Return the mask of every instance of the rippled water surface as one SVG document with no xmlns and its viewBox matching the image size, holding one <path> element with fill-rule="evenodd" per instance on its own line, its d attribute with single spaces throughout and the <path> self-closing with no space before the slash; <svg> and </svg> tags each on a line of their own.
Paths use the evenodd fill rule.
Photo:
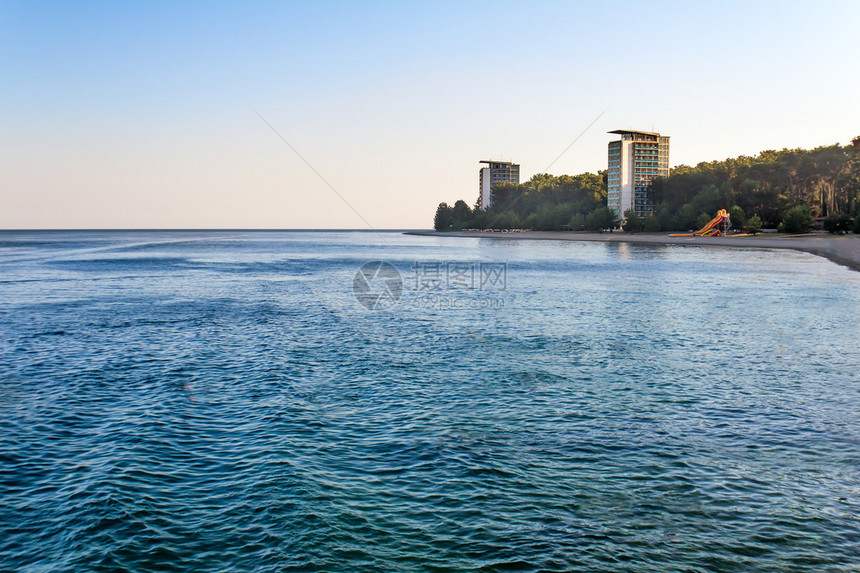
<svg viewBox="0 0 860 573">
<path fill-rule="evenodd" d="M 3 232 L 0 240 L 0 569 L 27 571 L 415 571 L 856 571 L 860 564 L 860 275 L 812 255 L 784 252 L 563 242 L 413 237 L 397 233 L 225 232 Z M 356 270 L 370 261 L 387 261 L 402 275 L 402 295 L 393 307 L 369 311 L 354 297 Z M 387 283 L 371 281 L 371 296 Z"/>
</svg>

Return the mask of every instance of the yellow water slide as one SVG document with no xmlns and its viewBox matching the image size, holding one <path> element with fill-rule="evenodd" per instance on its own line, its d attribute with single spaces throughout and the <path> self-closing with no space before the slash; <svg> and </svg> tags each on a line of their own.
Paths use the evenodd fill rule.
<svg viewBox="0 0 860 573">
<path fill-rule="evenodd" d="M 726 209 L 720 209 L 715 217 L 710 221 L 701 229 L 693 233 L 685 233 L 669 234 L 673 237 L 698 236 L 722 236 L 724 231 L 720 228 L 727 229 L 730 223 L 730 218 Z M 720 225 L 725 222 L 725 225 Z"/>
</svg>

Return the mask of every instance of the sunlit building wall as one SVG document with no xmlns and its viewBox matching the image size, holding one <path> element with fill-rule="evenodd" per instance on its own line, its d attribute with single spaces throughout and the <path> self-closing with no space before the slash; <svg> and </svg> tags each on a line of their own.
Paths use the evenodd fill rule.
<svg viewBox="0 0 860 573">
<path fill-rule="evenodd" d="M 627 210 L 632 208 L 639 217 L 646 217 L 652 214 L 656 207 L 648 192 L 652 180 L 657 176 L 669 176 L 669 138 L 658 133 L 624 130 L 616 130 L 608 133 L 620 135 L 621 139 L 608 143 L 607 198 L 607 205 L 622 219 Z"/>
</svg>

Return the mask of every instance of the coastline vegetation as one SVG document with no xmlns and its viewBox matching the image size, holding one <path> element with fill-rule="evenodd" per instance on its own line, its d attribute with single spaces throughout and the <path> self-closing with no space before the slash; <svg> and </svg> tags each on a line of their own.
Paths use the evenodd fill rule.
<svg viewBox="0 0 860 573">
<path fill-rule="evenodd" d="M 860 232 L 860 135 L 848 145 L 823 146 L 811 150 L 791 149 L 763 151 L 756 157 L 742 156 L 721 161 L 703 162 L 693 167 L 683 165 L 675 167 L 668 177 L 655 179 L 648 191 L 657 207 L 652 215 L 642 218 L 628 210 L 622 222 L 606 205 L 606 172 L 555 176 L 540 173 L 521 184 L 501 183 L 493 190 L 493 207 L 484 211 L 477 205 L 473 208 L 461 199 L 452 206 L 442 202 L 437 209 L 434 222 L 435 230 L 494 229 L 528 229 L 546 231 L 599 231 L 621 227 L 628 232 L 684 231 L 703 227 L 721 207 L 729 210 L 734 228 L 755 234 L 766 228 L 792 233 L 804 233 L 811 229 L 817 217 L 823 218 L 823 228 L 833 233 Z"/>
</svg>

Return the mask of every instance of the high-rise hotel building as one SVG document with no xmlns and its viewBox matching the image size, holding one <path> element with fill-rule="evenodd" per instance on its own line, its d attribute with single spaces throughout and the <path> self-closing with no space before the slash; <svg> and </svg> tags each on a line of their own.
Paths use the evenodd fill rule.
<svg viewBox="0 0 860 573">
<path fill-rule="evenodd" d="M 648 189 L 653 177 L 669 175 L 669 138 L 658 133 L 624 130 L 616 130 L 608 133 L 620 135 L 622 139 L 608 143 L 607 204 L 622 219 L 627 210 L 632 208 L 637 215 L 646 217 L 654 212 L 656 206 L 648 195 Z"/>
<path fill-rule="evenodd" d="M 482 209 L 486 210 L 492 205 L 492 191 L 496 184 L 503 182 L 519 183 L 519 179 L 520 165 L 509 162 L 505 162 L 488 160 L 484 160 L 479 162 L 488 166 L 479 170 L 479 204 Z"/>
</svg>

